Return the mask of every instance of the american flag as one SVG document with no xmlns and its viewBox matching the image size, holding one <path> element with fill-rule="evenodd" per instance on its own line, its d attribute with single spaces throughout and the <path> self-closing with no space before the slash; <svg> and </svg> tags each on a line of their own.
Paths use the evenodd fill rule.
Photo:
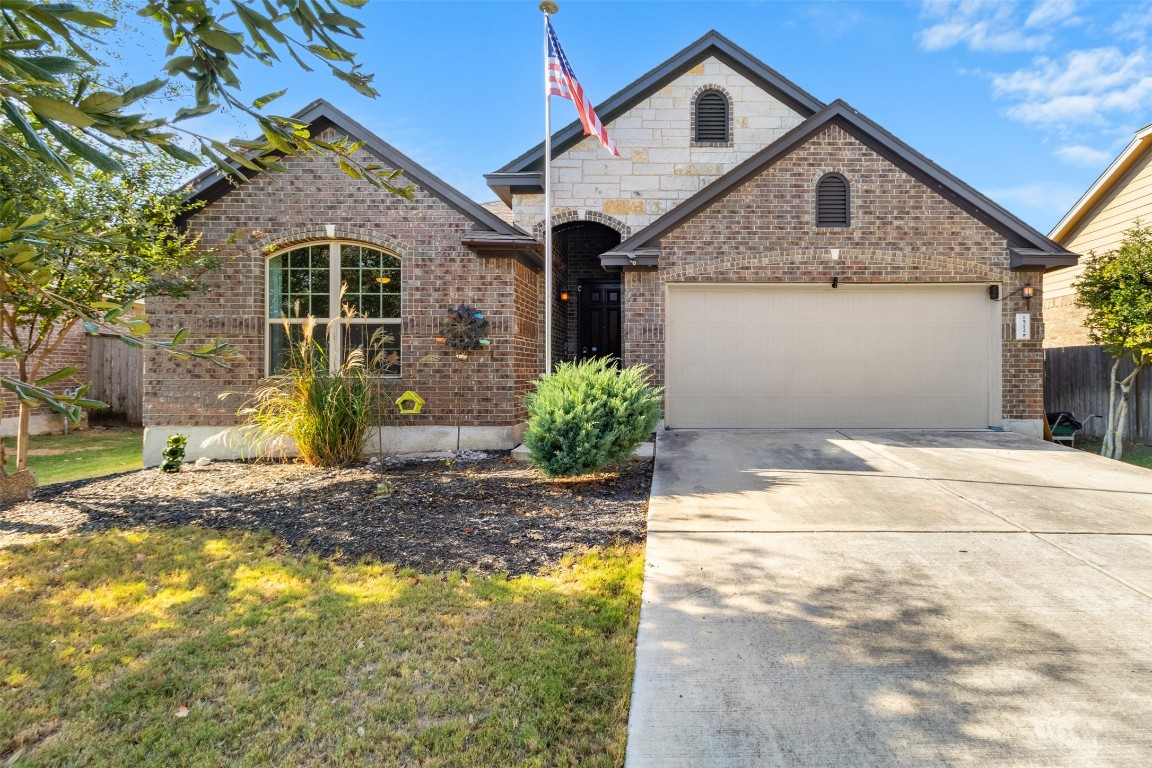
<svg viewBox="0 0 1152 768">
<path fill-rule="evenodd" d="M 595 135 L 603 145 L 614 155 L 620 157 L 619 153 L 596 114 L 592 104 L 585 95 L 583 89 L 578 81 L 551 25 L 547 19 L 548 54 L 547 65 L 549 94 L 573 100 L 586 135 Z"/>
</svg>

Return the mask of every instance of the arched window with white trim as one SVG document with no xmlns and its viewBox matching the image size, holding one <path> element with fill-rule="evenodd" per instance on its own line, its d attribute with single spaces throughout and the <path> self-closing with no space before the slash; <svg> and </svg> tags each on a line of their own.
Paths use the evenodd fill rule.
<svg viewBox="0 0 1152 768">
<path fill-rule="evenodd" d="M 352 349 L 361 348 L 377 372 L 394 375 L 399 373 L 401 341 L 402 271 L 400 257 L 380 249 L 349 242 L 327 242 L 298 246 L 272 256 L 268 263 L 266 372 L 271 375 L 282 371 L 290 356 L 288 333 L 296 340 L 302 338 L 307 317 L 314 317 L 316 325 L 313 338 L 325 352 L 332 367 L 337 367 Z"/>
</svg>

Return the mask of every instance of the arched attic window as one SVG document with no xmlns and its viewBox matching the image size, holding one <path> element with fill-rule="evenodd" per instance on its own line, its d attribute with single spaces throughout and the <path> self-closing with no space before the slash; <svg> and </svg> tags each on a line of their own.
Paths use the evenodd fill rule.
<svg viewBox="0 0 1152 768">
<path fill-rule="evenodd" d="M 829 173 L 820 178 L 816 186 L 816 227 L 850 227 L 850 189 L 848 181 L 844 176 L 836 173 Z"/>
<path fill-rule="evenodd" d="M 398 256 L 376 248 L 348 242 L 325 242 L 298 246 L 272 256 L 268 261 L 267 342 L 266 370 L 269 375 L 281 373 L 291 360 L 292 352 L 289 336 L 296 342 L 302 339 L 307 317 L 314 318 L 316 326 L 312 335 L 333 370 L 337 369 L 353 349 L 361 349 L 370 368 L 380 375 L 399 375 L 402 287 L 402 265 Z M 342 317 L 344 304 L 354 310 L 352 317 Z"/>
<path fill-rule="evenodd" d="M 727 97 L 722 91 L 709 89 L 702 92 L 697 96 L 694 106 L 694 142 L 698 144 L 728 144 L 731 140 L 731 106 Z"/>
</svg>

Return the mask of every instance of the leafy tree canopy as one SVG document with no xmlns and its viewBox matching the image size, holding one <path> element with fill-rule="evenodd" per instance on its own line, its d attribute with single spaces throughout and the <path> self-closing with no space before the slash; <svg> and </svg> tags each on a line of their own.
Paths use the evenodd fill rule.
<svg viewBox="0 0 1152 768">
<path fill-rule="evenodd" d="M 1126 232 L 1119 248 L 1101 255 L 1091 254 L 1080 279 L 1075 284 L 1077 295 L 1076 304 L 1087 311 L 1085 323 L 1093 343 L 1103 345 L 1114 359 L 1109 382 L 1110 397 L 1106 431 L 1101 453 L 1106 456 L 1119 459 L 1122 454 L 1128 407 L 1128 395 L 1141 370 L 1152 363 L 1152 227 L 1141 226 L 1138 220 L 1134 227 Z M 1133 368 L 1129 373 L 1121 374 L 1120 362 L 1126 358 L 1132 360 Z"/>
<path fill-rule="evenodd" d="M 360 145 L 347 139 L 324 141 L 309 134 L 306 124 L 263 111 L 284 93 L 283 89 L 248 102 L 240 98 L 239 64 L 248 60 L 271 66 L 287 58 L 306 70 L 322 67 L 363 95 L 375 97 L 371 74 L 363 73 L 343 41 L 361 39 L 362 24 L 339 10 L 330 0 L 163 0 L 119 6 L 136 8 L 144 24 L 156 24 L 167 42 L 162 77 L 126 86 L 116 81 L 95 54 L 116 26 L 115 18 L 71 3 L 28 0 L 0 0 L 0 162 L 14 179 L 38 172 L 48 188 L 55 182 L 77 183 L 80 178 L 99 179 L 98 174 L 121 174 L 138 158 L 158 151 L 185 165 L 208 162 L 235 178 L 247 172 L 282 170 L 278 160 L 285 155 L 335 154 L 344 172 L 407 198 L 412 190 L 394 185 L 400 171 L 361 162 L 356 153 Z M 131 317 L 126 303 L 69 299 L 63 290 L 60 253 L 112 253 L 122 242 L 102 227 L 103 219 L 68 218 L 16 195 L 0 199 L 0 272 L 5 300 L 16 310 L 32 301 L 45 313 L 49 304 L 80 318 L 90 330 L 114 331 L 133 344 L 146 344 L 223 364 L 227 345 L 216 341 L 195 349 L 177 349 L 188 332 L 180 329 L 169 341 L 148 339 L 146 324 Z M 183 121 L 224 108 L 249 116 L 259 128 L 260 138 L 223 141 L 194 133 Z M 36 380 L 0 376 L 0 385 L 17 393 L 24 403 L 42 402 L 78 418 L 81 399 L 63 397 L 45 387 L 59 376 L 56 372 Z M 169 115 L 156 115 L 145 104 L 180 83 L 190 91 L 190 103 Z M 20 356 L 17 346 L 3 345 L 0 357 Z M 340 0 L 341 6 L 359 8 L 368 0 Z"/>
<path fill-rule="evenodd" d="M 320 65 L 364 96 L 377 97 L 370 74 L 363 73 L 339 38 L 361 39 L 362 24 L 337 10 L 331 2 L 312 0 L 160 0 L 140 6 L 139 16 L 159 26 L 167 43 L 163 77 L 123 88 L 103 77 L 103 65 L 87 49 L 117 25 L 113 18 L 69 3 L 45 3 L 32 0 L 0 0 L 3 31 L 0 38 L 0 110 L 18 131 L 0 140 L 0 155 L 17 162 L 44 162 L 66 178 L 74 173 L 73 155 L 102 171 L 121 172 L 123 155 L 148 144 L 187 164 L 200 164 L 202 156 L 226 173 L 236 174 L 235 166 L 254 171 L 277 168 L 276 158 L 285 154 L 337 153 L 347 162 L 347 171 L 401 195 L 406 191 L 391 184 L 396 172 L 357 162 L 353 155 L 356 146 L 347 142 L 326 142 L 310 136 L 304 123 L 267 113 L 262 110 L 285 93 L 284 89 L 247 102 L 239 97 L 238 62 L 252 60 L 271 66 L 287 56 L 306 71 Z M 223 106 L 251 117 L 262 133 L 260 139 L 223 141 L 200 135 L 178 125 L 183 120 L 212 113 Z M 190 84 L 194 101 L 169 117 L 146 114 L 142 104 L 174 80 Z M 368 0 L 340 0 L 344 6 L 360 7 Z"/>
<path fill-rule="evenodd" d="M 1078 294 L 1077 305 L 1087 310 L 1086 324 L 1093 343 L 1103 345 L 1116 357 L 1130 357 L 1139 365 L 1152 364 L 1152 226 L 1141 226 L 1138 221 L 1134 228 L 1126 232 L 1120 247 L 1102 255 L 1090 257 L 1076 286 Z"/>
<path fill-rule="evenodd" d="M 27 409 L 39 399 L 29 390 L 65 382 L 77 370 L 68 368 L 46 372 L 46 366 L 78 322 L 93 333 L 112 328 L 128 345 L 142 346 L 150 325 L 134 310 L 133 302 L 148 295 L 184 296 L 199 288 L 198 275 L 220 264 L 214 253 L 198 250 L 196 240 L 177 226 L 177 217 L 188 208 L 177 189 L 178 162 L 161 155 L 146 159 L 128 159 L 125 171 L 117 176 L 85 167 L 71 186 L 58 184 L 26 165 L 0 166 L 0 197 L 15 209 L 56 224 L 55 237 L 40 242 L 36 260 L 27 262 L 43 280 L 32 282 L 0 273 L 0 354 L 11 360 L 17 374 L 8 386 L 23 402 L 17 438 L 17 469 L 23 469 L 27 448 Z M 217 343 L 193 352 L 225 363 L 227 350 Z M 81 391 L 73 396 L 72 406 L 91 406 Z M 169 349 L 173 341 L 154 341 Z M 189 352 L 173 350 L 174 354 L 188 356 Z"/>
</svg>

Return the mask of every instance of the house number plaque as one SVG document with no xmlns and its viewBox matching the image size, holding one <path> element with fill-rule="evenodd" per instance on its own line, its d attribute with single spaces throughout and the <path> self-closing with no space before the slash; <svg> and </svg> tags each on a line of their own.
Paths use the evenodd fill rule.
<svg viewBox="0 0 1152 768">
<path fill-rule="evenodd" d="M 1030 318 L 1030 314 L 1026 313 L 1018 313 L 1015 315 L 1016 321 L 1016 334 L 1015 338 L 1018 340 L 1026 340 L 1031 338 Z"/>
</svg>

